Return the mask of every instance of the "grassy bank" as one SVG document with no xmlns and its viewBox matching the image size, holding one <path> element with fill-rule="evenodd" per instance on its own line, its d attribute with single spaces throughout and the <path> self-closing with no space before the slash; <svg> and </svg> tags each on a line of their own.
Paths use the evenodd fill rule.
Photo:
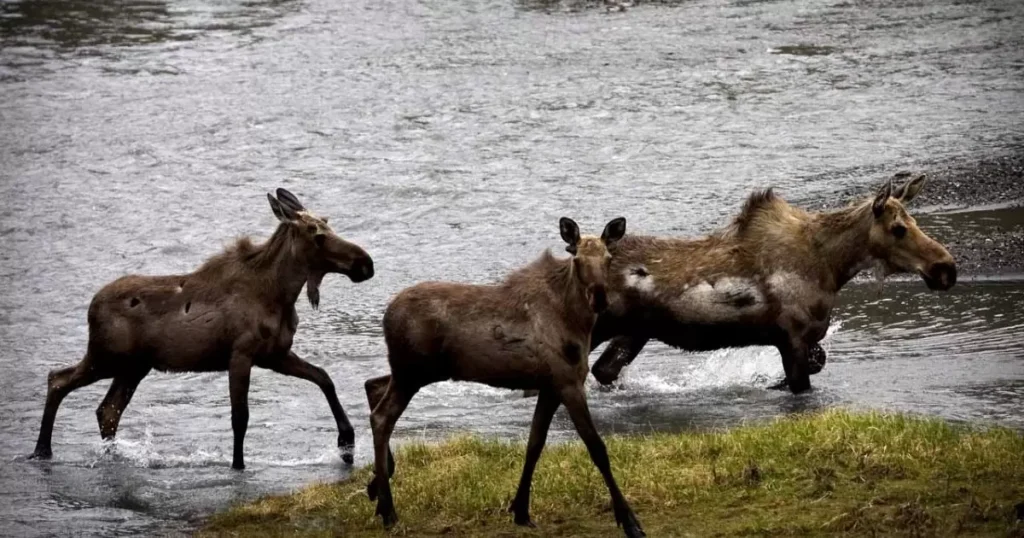
<svg viewBox="0 0 1024 538">
<path fill-rule="evenodd" d="M 617 480 L 650 536 L 820 535 L 947 535 L 1024 536 L 1024 523 L 1014 523 L 1015 504 L 1024 501 L 1024 437 L 1005 429 L 970 430 L 939 421 L 897 416 L 834 411 L 715 433 L 606 438 Z M 538 529 L 518 529 L 505 509 L 515 490 L 523 460 L 524 444 L 460 437 L 438 445 L 407 445 L 398 451 L 393 493 L 401 520 L 393 533 L 414 536 L 449 534 L 471 536 L 619 536 L 609 505 L 607 490 L 580 442 L 547 447 L 534 477 L 532 515 Z M 360 469 L 348 482 L 312 486 L 290 495 L 270 497 L 233 508 L 210 519 L 200 536 L 385 536 L 364 491 L 370 469 Z"/>
</svg>

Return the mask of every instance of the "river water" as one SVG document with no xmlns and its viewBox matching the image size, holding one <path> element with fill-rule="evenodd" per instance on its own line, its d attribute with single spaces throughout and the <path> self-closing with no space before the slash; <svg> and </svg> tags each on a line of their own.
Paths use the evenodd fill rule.
<svg viewBox="0 0 1024 538">
<path fill-rule="evenodd" d="M 246 472 L 231 472 L 227 378 L 222 374 L 155 374 L 143 381 L 112 445 L 100 443 L 94 412 L 109 383 L 98 383 L 69 395 L 58 413 L 52 463 L 27 462 L 40 423 L 47 370 L 72 364 L 85 352 L 87 304 L 101 285 L 125 273 L 187 273 L 239 235 L 268 236 L 275 224 L 263 193 L 284 185 L 374 257 L 378 275 L 363 285 L 328 276 L 318 313 L 301 304 L 296 352 L 328 370 L 357 429 L 357 464 L 369 463 L 371 443 L 361 381 L 387 371 L 379 319 L 390 295 L 422 279 L 490 282 L 558 243 L 557 218 L 569 214 L 592 233 L 614 216 L 626 215 L 632 232 L 681 235 L 706 232 L 725 222 L 750 188 L 771 185 L 793 200 L 817 200 L 855 184 L 868 190 L 887 174 L 922 163 L 1017 151 L 1024 142 L 1024 5 L 1014 0 L 913 2 L 709 1 L 656 2 L 610 15 L 597 3 L 522 0 L 405 2 L 119 0 L 105 3 L 7 0 L 0 3 L 0 515 L 5 535 L 149 535 L 182 532 L 205 514 L 239 500 L 344 476 L 328 406 L 314 385 L 258 370 L 253 376 Z M 965 279 L 947 294 L 929 294 L 918 281 L 857 284 L 844 291 L 829 339 L 830 361 L 808 396 L 765 390 L 782 372 L 776 352 L 758 348 L 690 355 L 651 344 L 614 391 L 591 387 L 591 405 L 602 432 L 630 432 L 714 427 L 833 406 L 896 410 L 1024 429 L 1024 279 Z M 511 392 L 472 385 L 439 384 L 422 391 L 398 425 L 396 440 L 437 439 L 462 430 L 525 440 L 534 402 Z M 960 213 L 920 219 L 935 232 L 975 220 Z M 570 422 L 559 414 L 552 429 L 557 439 L 572 438 Z"/>
</svg>

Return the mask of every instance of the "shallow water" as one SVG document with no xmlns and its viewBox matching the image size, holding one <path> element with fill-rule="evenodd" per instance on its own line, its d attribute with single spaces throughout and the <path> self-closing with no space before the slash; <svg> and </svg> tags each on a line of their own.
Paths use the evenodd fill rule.
<svg viewBox="0 0 1024 538">
<path fill-rule="evenodd" d="M 260 371 L 253 375 L 246 472 L 231 472 L 227 378 L 220 374 L 153 374 L 142 383 L 111 447 L 100 443 L 93 411 L 108 387 L 101 382 L 69 395 L 57 418 L 52 463 L 25 462 L 38 430 L 47 370 L 74 363 L 85 351 L 87 302 L 102 284 L 124 273 L 185 273 L 240 234 L 268 235 L 274 223 L 263 193 L 284 185 L 374 256 L 378 276 L 359 286 L 331 276 L 323 286 L 321 312 L 302 305 L 295 351 L 328 370 L 358 431 L 357 464 L 370 461 L 363 379 L 386 371 L 379 325 L 384 303 L 397 290 L 423 279 L 491 281 L 557 243 L 556 220 L 565 213 L 592 231 L 615 215 L 627 215 L 630 230 L 656 234 L 694 234 L 721 225 L 751 187 L 775 185 L 789 198 L 811 200 L 857 183 L 865 186 L 915 163 L 1016 151 L 1024 140 L 1024 7 L 1017 1 L 860 4 L 797 2 L 663 2 L 608 15 L 593 4 L 511 1 L 441 3 L 288 1 L 123 1 L 99 7 L 83 2 L 1 2 L 0 9 L 0 423 L 0 518 L 10 535 L 170 533 L 235 500 L 343 476 L 328 406 L 313 385 Z M 627 372 L 621 390 L 591 389 L 592 409 L 602 431 L 645 431 L 713 427 L 835 405 L 892 409 L 1024 429 L 1024 321 L 1015 309 L 1024 297 L 1024 282 L 964 282 L 948 294 L 929 294 L 918 281 L 858 284 L 845 291 L 829 341 L 830 360 L 808 396 L 765 390 L 782 372 L 776 352 L 757 348 L 688 355 L 653 344 Z M 397 439 L 436 439 L 463 430 L 525 439 L 533 403 L 512 392 L 471 385 L 441 384 L 422 391 L 398 426 Z M 926 229 L 981 222 L 983 214 L 959 213 L 921 220 Z M 553 437 L 570 438 L 571 425 L 559 414 Z"/>
</svg>

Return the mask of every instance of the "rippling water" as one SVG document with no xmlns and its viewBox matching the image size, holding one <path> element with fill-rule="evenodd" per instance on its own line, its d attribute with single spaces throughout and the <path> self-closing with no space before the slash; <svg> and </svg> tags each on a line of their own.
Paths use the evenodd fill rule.
<svg viewBox="0 0 1024 538">
<path fill-rule="evenodd" d="M 723 223 L 751 187 L 773 184 L 793 199 L 814 200 L 854 183 L 866 186 L 915 163 L 1017 150 L 1024 141 L 1024 7 L 1018 2 L 657 2 L 610 15 L 596 2 L 484 1 L 434 2 L 160 1 L 68 2 L 0 2 L 0 457 L 0 520 L 11 535 L 167 533 L 235 500 L 343 476 L 328 406 L 314 385 L 257 370 L 253 379 L 246 473 L 229 470 L 231 439 L 226 375 L 156 373 L 143 381 L 112 446 L 100 443 L 94 413 L 108 383 L 98 383 L 69 395 L 57 417 L 53 463 L 28 462 L 41 414 L 47 370 L 76 362 L 85 350 L 87 302 L 101 285 L 125 273 L 188 272 L 239 234 L 269 235 L 274 223 L 263 192 L 285 185 L 373 255 L 379 273 L 360 286 L 329 276 L 318 313 L 301 306 L 296 351 L 329 371 L 358 432 L 357 463 L 368 463 L 370 442 L 361 382 L 386 370 L 379 323 L 388 296 L 420 279 L 490 281 L 557 244 L 556 220 L 565 213 L 592 231 L 615 215 L 628 216 L 630 230 L 658 234 L 697 234 Z M 776 352 L 756 348 L 687 355 L 653 344 L 628 371 L 621 390 L 592 389 L 592 406 L 602 431 L 674 430 L 728 424 L 832 405 L 893 409 L 1024 428 L 1024 328 L 1019 312 L 1024 284 L 1013 282 L 968 282 L 946 295 L 928 294 L 920 283 L 898 282 L 847 289 L 830 340 L 830 361 L 807 396 L 764 390 L 782 372 Z M 512 392 L 471 385 L 439 384 L 422 391 L 397 427 L 398 439 L 438 438 L 462 430 L 525 439 L 533 403 Z M 972 218 L 949 215 L 930 221 L 940 230 Z M 559 415 L 554 426 L 558 438 L 570 437 L 571 425 Z"/>
</svg>

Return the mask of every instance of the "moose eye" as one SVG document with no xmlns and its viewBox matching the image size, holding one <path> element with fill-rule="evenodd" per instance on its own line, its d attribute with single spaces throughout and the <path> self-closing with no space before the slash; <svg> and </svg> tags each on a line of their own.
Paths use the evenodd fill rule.
<svg viewBox="0 0 1024 538">
<path fill-rule="evenodd" d="M 906 234 L 907 230 L 905 226 L 898 224 L 892 227 L 892 234 L 898 239 L 902 239 Z"/>
<path fill-rule="evenodd" d="M 317 226 L 310 224 L 311 225 L 307 225 L 307 232 L 311 234 L 315 233 L 317 230 Z"/>
<path fill-rule="evenodd" d="M 317 247 L 321 247 L 322 248 L 324 246 L 326 237 L 325 234 L 318 234 L 314 236 L 314 241 Z"/>
</svg>

